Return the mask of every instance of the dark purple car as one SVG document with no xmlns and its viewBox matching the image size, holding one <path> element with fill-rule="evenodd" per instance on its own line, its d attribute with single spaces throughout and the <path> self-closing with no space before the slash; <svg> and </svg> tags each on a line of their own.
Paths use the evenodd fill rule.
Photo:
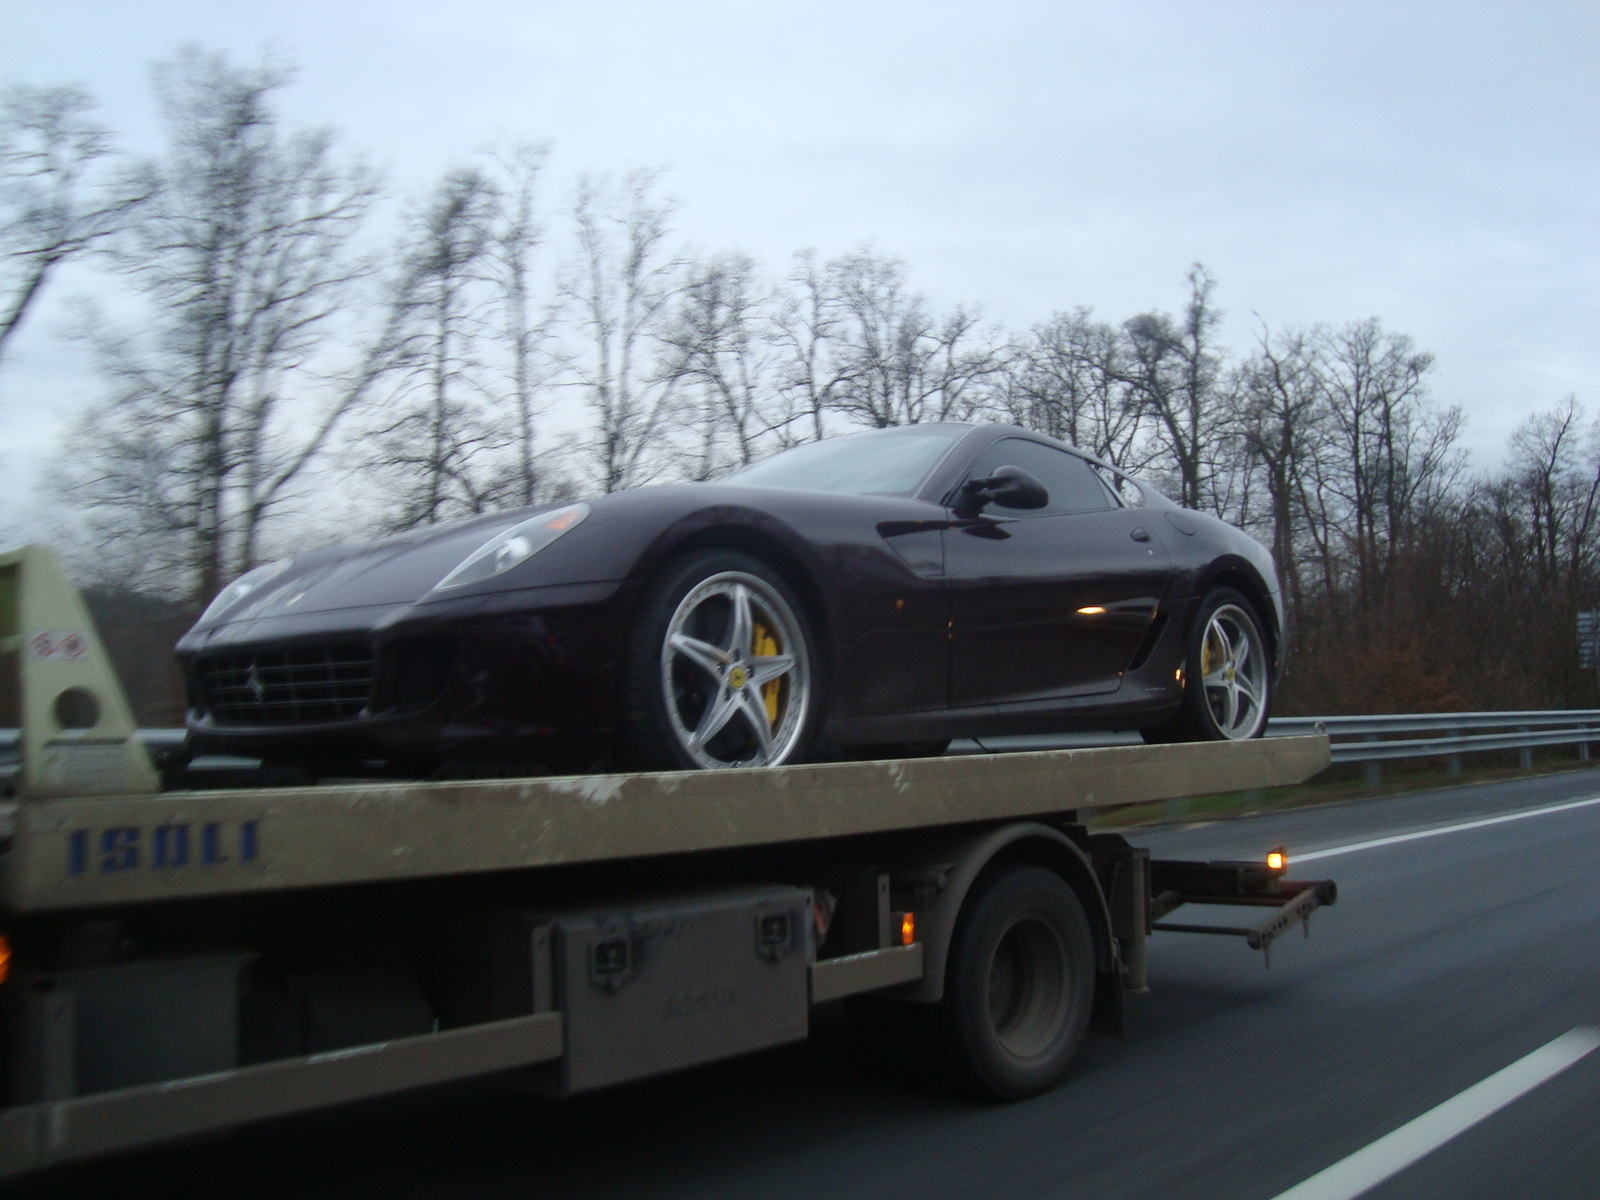
<svg viewBox="0 0 1600 1200">
<path fill-rule="evenodd" d="M 196 751 L 246 754 L 326 772 L 376 765 L 414 774 L 475 762 L 481 770 L 585 769 L 601 763 L 656 769 L 769 765 L 832 756 L 934 754 L 955 736 L 1140 728 L 1148 740 L 1249 738 L 1263 733 L 1283 651 L 1278 586 L 1270 553 L 1226 522 L 1181 508 L 1104 464 L 1042 436 L 1009 426 L 935 424 L 865 433 L 797 447 L 714 483 L 644 487 L 583 502 L 501 513 L 411 532 L 370 546 L 324 548 L 256 569 L 227 587 L 177 647 L 189 679 L 189 726 Z"/>
</svg>

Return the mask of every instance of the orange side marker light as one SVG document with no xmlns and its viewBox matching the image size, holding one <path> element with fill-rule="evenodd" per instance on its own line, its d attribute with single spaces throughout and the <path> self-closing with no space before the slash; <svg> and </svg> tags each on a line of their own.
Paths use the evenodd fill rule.
<svg viewBox="0 0 1600 1200">
<path fill-rule="evenodd" d="M 915 914 L 909 911 L 903 914 L 901 925 L 901 934 L 902 944 L 906 946 L 912 945 L 915 941 Z"/>
<path fill-rule="evenodd" d="M 11 957 L 11 951 L 9 940 L 0 934 L 0 983 L 4 983 L 8 976 Z"/>
<path fill-rule="evenodd" d="M 1287 863 L 1286 852 L 1280 848 L 1267 853 L 1266 862 L 1269 869 L 1276 871 L 1285 870 Z"/>
</svg>

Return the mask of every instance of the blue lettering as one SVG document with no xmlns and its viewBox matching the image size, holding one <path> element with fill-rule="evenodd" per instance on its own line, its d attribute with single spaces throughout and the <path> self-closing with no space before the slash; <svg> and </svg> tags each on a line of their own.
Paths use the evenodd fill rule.
<svg viewBox="0 0 1600 1200">
<path fill-rule="evenodd" d="M 89 872 L 91 848 L 98 850 L 100 872 L 111 873 L 136 869 L 141 866 L 141 844 L 144 831 L 139 826 L 121 826 L 98 831 L 77 830 L 67 833 L 66 872 L 69 877 Z M 150 829 L 148 866 L 152 869 L 174 869 L 188 866 L 194 861 L 207 866 L 225 864 L 231 860 L 225 851 L 226 835 L 225 822 L 207 822 L 199 828 L 197 860 L 192 858 L 191 826 L 187 824 L 165 824 Z M 260 854 L 259 820 L 239 822 L 237 861 L 242 864 L 258 861 Z"/>
<path fill-rule="evenodd" d="M 227 856 L 220 852 L 220 825 L 214 821 L 201 826 L 201 862 L 205 865 L 216 865 L 227 861 Z"/>
<path fill-rule="evenodd" d="M 168 825 L 157 827 L 153 832 L 152 867 L 157 868 L 186 866 L 189 860 L 189 827 L 185 825 Z"/>
<path fill-rule="evenodd" d="M 117 827 L 103 831 L 100 836 L 101 871 L 107 873 L 138 868 L 140 859 L 139 850 L 140 830 L 136 827 Z"/>
</svg>

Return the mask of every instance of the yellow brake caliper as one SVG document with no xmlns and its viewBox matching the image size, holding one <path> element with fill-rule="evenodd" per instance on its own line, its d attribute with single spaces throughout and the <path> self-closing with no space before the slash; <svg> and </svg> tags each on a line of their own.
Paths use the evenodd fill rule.
<svg viewBox="0 0 1600 1200">
<path fill-rule="evenodd" d="M 779 654 L 779 646 L 775 638 L 763 624 L 756 623 L 753 630 L 752 653 L 753 657 L 765 657 Z M 772 680 L 762 685 L 761 692 L 770 724 L 777 724 L 780 693 L 782 682 L 781 678 Z"/>
</svg>

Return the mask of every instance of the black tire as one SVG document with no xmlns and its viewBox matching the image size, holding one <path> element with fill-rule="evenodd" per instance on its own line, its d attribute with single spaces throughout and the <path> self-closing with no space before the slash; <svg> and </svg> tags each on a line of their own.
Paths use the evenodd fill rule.
<svg viewBox="0 0 1600 1200">
<path fill-rule="evenodd" d="M 623 766 L 644 770 L 700 769 L 744 765 L 776 765 L 806 761 L 823 716 L 824 683 L 821 658 L 805 608 L 783 577 L 760 559 L 734 550 L 710 549 L 687 554 L 666 564 L 644 589 L 624 648 L 620 673 L 618 724 L 614 734 L 614 755 Z M 755 674 L 734 676 L 731 666 L 758 661 L 748 657 L 726 665 L 720 681 L 699 659 L 668 663 L 664 647 L 675 622 L 697 595 L 721 585 L 744 590 L 757 612 L 756 625 L 782 626 L 780 650 L 795 662 L 780 682 L 784 691 L 766 710 L 779 707 L 780 715 L 768 731 L 774 738 L 770 758 L 759 745 L 743 759 L 737 746 L 724 754 L 721 745 L 755 744 L 758 736 L 748 707 L 736 709 L 716 738 L 696 747 L 687 725 L 705 714 L 718 699 L 748 687 L 755 707 L 764 706 L 766 693 L 754 682 Z"/>
<path fill-rule="evenodd" d="M 1141 731 L 1146 743 L 1222 740 L 1243 740 L 1264 736 L 1273 698 L 1270 653 L 1253 605 L 1242 594 L 1231 588 L 1217 587 L 1208 592 L 1197 607 L 1188 631 L 1184 661 L 1184 693 L 1177 716 L 1160 726 Z M 1254 676 L 1246 681 L 1242 668 L 1238 681 L 1230 678 L 1226 686 L 1207 688 L 1205 671 L 1208 655 L 1215 654 L 1217 642 L 1207 643 L 1215 622 L 1225 624 L 1250 641 L 1246 666 Z M 1240 691 L 1239 684 L 1248 684 L 1256 701 L 1253 711 L 1228 727 L 1226 693 L 1229 687 Z"/>
<path fill-rule="evenodd" d="M 1090 927 L 1078 897 L 1059 875 L 1036 866 L 1009 866 L 984 879 L 966 901 L 954 935 L 947 964 L 944 996 L 934 1012 L 945 1066 L 955 1082 L 983 1098 L 1012 1101 L 1043 1092 L 1059 1082 L 1078 1051 L 1091 1017 L 1096 979 Z"/>
</svg>

